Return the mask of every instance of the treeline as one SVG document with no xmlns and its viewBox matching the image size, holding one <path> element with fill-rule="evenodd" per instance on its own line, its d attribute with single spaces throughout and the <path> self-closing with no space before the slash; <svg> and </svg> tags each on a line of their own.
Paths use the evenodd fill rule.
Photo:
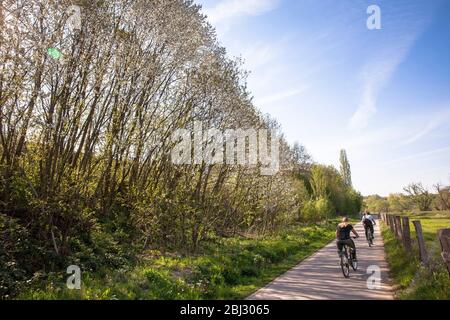
<svg viewBox="0 0 450 320">
<path fill-rule="evenodd" d="M 154 1 L 149 0 L 69 1 L 5 0 L 0 7 L 0 248 L 0 286 L 8 293 L 16 280 L 25 278 L 37 270 L 49 271 L 65 266 L 68 260 L 89 269 L 119 265 L 145 248 L 174 248 L 195 251 L 202 240 L 217 236 L 232 236 L 248 233 L 262 234 L 273 232 L 296 221 L 318 220 L 335 214 L 358 212 L 362 199 L 336 169 L 314 164 L 302 145 L 289 146 L 280 133 L 280 172 L 267 176 L 259 174 L 260 167 L 223 164 L 174 165 L 170 158 L 174 145 L 171 132 L 179 128 L 193 129 L 193 121 L 201 121 L 204 127 L 225 130 L 230 128 L 279 129 L 278 123 L 256 110 L 245 84 L 245 74 L 239 61 L 229 59 L 217 42 L 214 30 L 191 1 L 174 0 Z M 82 8 L 80 29 L 69 28 L 67 7 L 74 4 Z"/>
<path fill-rule="evenodd" d="M 312 165 L 310 170 L 304 174 L 300 174 L 300 178 L 304 183 L 308 195 L 304 200 L 302 206 L 302 214 L 304 218 L 312 221 L 316 221 L 321 219 L 328 218 L 338 215 L 353 215 L 359 212 L 362 206 L 363 200 L 361 194 L 353 189 L 350 178 L 342 168 L 350 168 L 345 156 L 344 162 L 341 161 L 341 172 L 332 166 L 327 166 L 316 164 Z"/>
<path fill-rule="evenodd" d="M 446 186 L 438 183 L 433 186 L 433 190 L 429 190 L 422 185 L 422 183 L 412 183 L 405 187 L 404 188 L 404 193 L 399 193 L 391 194 L 387 197 L 382 197 L 378 195 L 372 195 L 364 198 L 364 205 L 370 210 L 377 212 L 395 212 L 418 211 L 430 211 L 434 210 L 439 211 L 450 210 L 450 186 Z"/>
</svg>

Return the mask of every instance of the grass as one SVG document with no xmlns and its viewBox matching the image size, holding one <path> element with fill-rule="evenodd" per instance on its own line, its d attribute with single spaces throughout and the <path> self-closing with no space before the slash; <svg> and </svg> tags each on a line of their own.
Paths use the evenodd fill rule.
<svg viewBox="0 0 450 320">
<path fill-rule="evenodd" d="M 382 229 L 382 233 L 384 241 L 385 250 L 390 269 L 391 276 L 395 285 L 396 292 L 398 293 L 407 288 L 413 279 L 418 267 L 418 260 L 413 256 L 408 255 L 400 243 L 394 236 L 388 227 L 383 225 Z"/>
<path fill-rule="evenodd" d="M 418 211 L 410 212 L 400 213 L 397 215 L 409 216 L 410 218 L 429 219 L 434 219 L 449 218 L 450 220 L 450 210 L 445 210 L 447 211 Z"/>
<path fill-rule="evenodd" d="M 420 220 L 422 225 L 423 233 L 428 253 L 430 257 L 430 264 L 426 267 L 422 266 L 418 259 L 418 250 L 416 241 L 416 237 L 412 223 L 410 227 L 412 231 L 411 236 L 413 243 L 413 253 L 409 254 L 405 251 L 399 240 L 396 239 L 388 227 L 384 226 L 382 231 L 385 244 L 385 248 L 388 262 L 390 266 L 391 275 L 395 284 L 396 298 L 404 300 L 450 300 L 450 278 L 446 268 L 440 256 L 440 244 L 437 238 L 437 230 L 450 227 L 450 220 L 433 212 L 429 215 L 410 215 L 411 220 Z"/>
<path fill-rule="evenodd" d="M 438 246 L 440 250 L 440 245 L 438 241 L 434 241 L 437 239 L 437 232 L 439 229 L 450 228 L 450 219 L 446 219 L 442 218 L 436 219 L 424 218 L 426 219 L 420 218 L 419 220 L 421 221 L 423 234 L 424 238 L 425 241 L 428 246 Z M 415 236 L 415 231 L 414 233 L 414 238 Z"/>
<path fill-rule="evenodd" d="M 32 283 L 21 291 L 18 299 L 180 299 L 241 299 L 247 296 L 319 249 L 333 239 L 336 221 L 330 221 L 318 225 L 298 226 L 292 227 L 278 235 L 260 239 L 238 238 L 217 238 L 203 244 L 200 254 L 188 256 L 176 254 L 163 254 L 155 250 L 145 252 L 137 265 L 128 269 L 112 270 L 104 270 L 94 273 L 82 273 L 82 290 L 70 290 L 66 288 L 66 273 L 48 275 L 46 279 Z"/>
</svg>

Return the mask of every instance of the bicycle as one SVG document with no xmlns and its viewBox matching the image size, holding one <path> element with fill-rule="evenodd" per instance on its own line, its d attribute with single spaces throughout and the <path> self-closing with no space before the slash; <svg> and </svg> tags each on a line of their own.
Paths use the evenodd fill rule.
<svg viewBox="0 0 450 320">
<path fill-rule="evenodd" d="M 373 240 L 374 238 L 372 233 L 370 229 L 370 228 L 366 227 L 368 228 L 365 228 L 365 233 L 367 242 L 368 242 L 370 248 L 373 244 Z"/>
<path fill-rule="evenodd" d="M 353 248 L 349 247 L 348 245 L 344 244 L 343 249 L 340 253 L 340 263 L 343 274 L 345 278 L 349 278 L 350 274 L 350 265 L 354 271 L 356 271 L 358 267 L 358 261 L 354 259 L 354 255 Z M 352 237 L 350 238 L 356 239 L 356 237 Z"/>
</svg>

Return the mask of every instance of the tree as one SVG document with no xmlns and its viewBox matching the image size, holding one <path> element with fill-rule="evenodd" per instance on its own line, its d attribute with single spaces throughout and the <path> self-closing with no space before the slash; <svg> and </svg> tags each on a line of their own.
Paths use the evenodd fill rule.
<svg viewBox="0 0 450 320">
<path fill-rule="evenodd" d="M 292 155 L 293 159 L 292 160 L 295 166 L 294 168 L 294 172 L 301 174 L 309 171 L 311 167 L 312 163 L 311 155 L 308 153 L 305 147 L 297 142 L 295 142 L 292 148 Z"/>
<path fill-rule="evenodd" d="M 242 231 L 259 233 L 270 232 L 289 224 L 296 218 L 307 193 L 304 183 L 299 183 L 296 176 L 300 174 L 309 175 L 312 159 L 300 143 L 291 147 L 282 136 L 277 122 L 257 109 L 246 87 L 246 74 L 239 59 L 230 59 L 217 41 L 214 30 L 201 13 L 201 8 L 192 1 L 173 0 L 157 1 L 147 0 L 75 1 L 80 8 L 81 29 L 71 30 L 66 22 L 69 1 L 5 0 L 0 6 L 0 211 L 12 216 L 24 216 L 23 223 L 35 234 L 44 249 L 61 256 L 70 256 L 74 243 L 90 243 L 93 231 L 103 229 L 111 230 L 113 237 L 120 234 L 120 242 L 162 247 L 167 245 L 194 248 L 209 234 L 232 235 Z M 170 160 L 174 145 L 171 134 L 177 129 L 196 130 L 194 122 L 201 122 L 205 129 L 216 128 L 222 131 L 233 128 L 274 129 L 280 133 L 280 171 L 272 176 L 262 176 L 258 167 L 217 164 L 176 165 Z M 212 142 L 208 140 L 201 143 L 206 147 Z"/>
<path fill-rule="evenodd" d="M 0 3 L 0 216 L 14 217 L 25 237 L 30 237 L 40 252 L 19 263 L 32 275 L 37 267 L 47 271 L 58 270 L 68 262 L 100 252 L 95 259 L 106 259 L 120 252 L 134 252 L 149 246 L 160 248 L 167 247 L 196 250 L 200 242 L 212 235 L 229 236 L 242 232 L 262 234 L 287 227 L 297 218 L 304 202 L 313 198 L 312 212 L 320 212 L 323 218 L 337 209 L 345 212 L 346 201 L 354 197 L 335 168 L 312 165 L 310 156 L 299 143 L 291 147 L 284 138 L 276 121 L 260 112 L 253 103 L 245 84 L 246 74 L 240 60 L 227 58 L 225 49 L 218 44 L 214 30 L 201 13 L 201 8 L 190 0 L 152 0 L 74 1 L 80 8 L 81 29 L 71 30 L 67 24 L 67 8 L 73 1 L 5 0 Z M 171 137 L 177 128 L 198 132 L 197 121 L 206 129 L 215 128 L 221 131 L 232 128 L 276 130 L 280 138 L 280 170 L 273 176 L 260 175 L 260 166 L 244 166 L 219 163 L 175 164 L 171 156 L 176 144 Z M 206 149 L 214 142 L 210 139 L 200 139 L 201 146 Z M 4 255 L 12 256 L 14 248 L 9 245 Z M 85 265 L 102 265 L 86 258 Z M 299 182 L 298 175 L 306 178 Z"/>
<path fill-rule="evenodd" d="M 389 209 L 389 204 L 386 198 L 382 197 L 378 195 L 369 195 L 371 196 L 367 196 L 364 200 L 364 205 L 369 211 L 378 212 L 388 212 L 390 208 Z"/>
<path fill-rule="evenodd" d="M 411 197 L 412 201 L 416 204 L 420 211 L 430 211 L 431 209 L 431 205 L 433 201 L 433 195 L 428 192 L 423 186 L 421 183 L 412 183 L 406 187 L 405 186 L 404 191 Z"/>
<path fill-rule="evenodd" d="M 321 199 L 328 199 L 331 207 L 335 213 L 349 215 L 354 214 L 360 211 L 362 204 L 362 196 L 351 187 L 345 183 L 342 176 L 335 167 L 316 164 L 311 168 L 306 184 L 313 201 L 318 201 Z"/>
<path fill-rule="evenodd" d="M 405 211 L 412 210 L 414 205 L 411 198 L 401 193 L 396 193 L 392 194 L 389 194 L 387 201 L 389 206 L 389 210 L 393 212 L 401 212 Z"/>
<path fill-rule="evenodd" d="M 435 206 L 437 210 L 449 210 L 450 208 L 450 186 L 443 186 L 439 183 L 438 183 L 434 185 L 434 187 L 437 193 L 435 201 Z"/>
<path fill-rule="evenodd" d="M 347 156 L 346 152 L 343 148 L 340 152 L 340 172 L 346 185 L 350 187 L 352 187 L 351 170 L 349 162 Z"/>
</svg>

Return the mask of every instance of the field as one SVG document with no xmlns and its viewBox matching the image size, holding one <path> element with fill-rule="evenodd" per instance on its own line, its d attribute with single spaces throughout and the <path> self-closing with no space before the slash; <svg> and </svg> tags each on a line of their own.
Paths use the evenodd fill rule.
<svg viewBox="0 0 450 320">
<path fill-rule="evenodd" d="M 450 214 L 447 212 L 436 212 L 407 214 L 411 220 L 420 220 L 422 225 L 423 233 L 428 253 L 430 257 L 430 265 L 426 267 L 421 266 L 418 259 L 418 252 L 416 236 L 412 222 L 410 226 L 413 245 L 413 256 L 408 255 L 400 243 L 385 225 L 383 229 L 383 235 L 385 242 L 385 249 L 396 291 L 396 297 L 399 299 L 450 299 L 450 278 L 443 262 L 440 256 L 441 249 L 439 241 L 437 238 L 437 230 L 445 228 L 450 228 Z"/>
<path fill-rule="evenodd" d="M 317 225 L 296 226 L 276 236 L 259 239 L 241 238 L 218 238 L 204 244 L 201 254 L 193 256 L 184 256 L 174 253 L 162 253 L 158 251 L 149 251 L 141 257 L 139 264 L 128 269 L 110 270 L 94 273 L 83 273 L 81 290 L 67 290 L 66 285 L 66 273 L 53 274 L 35 284 L 25 288 L 19 298 L 24 299 L 240 299 L 244 298 L 328 243 L 334 236 L 336 221 L 331 221 Z"/>
</svg>

